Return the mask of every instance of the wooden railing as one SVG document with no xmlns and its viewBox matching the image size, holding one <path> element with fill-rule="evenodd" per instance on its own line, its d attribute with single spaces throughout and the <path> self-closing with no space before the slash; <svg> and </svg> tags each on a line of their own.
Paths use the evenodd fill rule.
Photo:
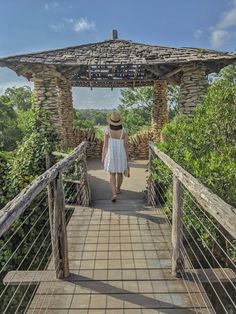
<svg viewBox="0 0 236 314">
<path fill-rule="evenodd" d="M 48 196 L 48 206 L 49 210 L 50 226 L 52 249 L 56 274 L 56 278 L 66 278 L 69 274 L 68 250 L 66 226 L 65 215 L 65 200 L 63 182 L 70 182 L 76 185 L 78 202 L 81 206 L 89 206 L 90 202 L 90 191 L 87 178 L 86 157 L 86 142 L 82 142 L 79 146 L 74 149 L 72 153 L 68 155 L 60 153 L 59 155 L 65 157 L 50 168 L 50 162 L 47 158 L 47 165 L 48 169 L 23 190 L 0 211 L 0 236 L 4 235 L 11 226 L 32 202 L 40 192 L 47 188 Z M 74 165 L 75 173 L 80 180 L 71 180 L 67 179 L 63 180 L 63 173 L 72 165 Z M 58 153 L 53 154 L 58 155 Z"/>
<path fill-rule="evenodd" d="M 180 248 L 183 247 L 183 221 L 182 217 L 183 211 L 182 212 L 183 204 L 183 187 L 189 192 L 205 212 L 215 219 L 232 238 L 236 240 L 236 209 L 232 206 L 228 204 L 215 194 L 198 180 L 180 166 L 167 155 L 159 150 L 151 141 L 149 144 L 149 166 L 150 174 L 148 188 L 148 201 L 151 206 L 159 206 L 160 198 L 160 191 L 158 186 L 160 182 L 152 177 L 154 172 L 158 178 L 158 175 L 154 163 L 153 164 L 154 159 L 160 159 L 168 168 L 172 174 L 173 195 L 172 214 L 172 247 L 173 251 L 172 256 L 172 271 L 173 275 L 178 276 L 184 271 L 183 269 L 184 261 Z"/>
</svg>

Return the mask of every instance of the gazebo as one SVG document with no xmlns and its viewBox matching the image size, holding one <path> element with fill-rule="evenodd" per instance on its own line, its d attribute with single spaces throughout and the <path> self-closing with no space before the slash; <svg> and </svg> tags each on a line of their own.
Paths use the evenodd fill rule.
<svg viewBox="0 0 236 314">
<path fill-rule="evenodd" d="M 148 86 L 153 86 L 152 129 L 155 140 L 159 141 L 161 128 L 167 121 L 167 83 L 180 85 L 180 92 L 179 109 L 182 114 L 191 115 L 194 108 L 201 103 L 201 95 L 206 89 L 208 84 L 207 75 L 218 71 L 227 65 L 235 62 L 236 58 L 235 54 L 199 48 L 175 48 L 137 43 L 127 40 L 118 40 L 117 31 L 113 30 L 111 40 L 53 50 L 18 55 L 0 58 L 0 66 L 8 68 L 34 82 L 36 106 L 41 106 L 49 112 L 51 120 L 60 136 L 63 146 L 75 146 L 75 133 L 72 98 L 72 86 L 95 88 L 116 88 Z"/>
</svg>

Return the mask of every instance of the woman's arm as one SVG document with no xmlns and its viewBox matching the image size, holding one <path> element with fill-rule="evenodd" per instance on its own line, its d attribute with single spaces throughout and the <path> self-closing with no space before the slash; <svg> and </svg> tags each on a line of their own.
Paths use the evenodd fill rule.
<svg viewBox="0 0 236 314">
<path fill-rule="evenodd" d="M 125 131 L 124 144 L 127 157 L 127 161 L 129 158 L 129 151 L 128 136 L 126 132 Z"/>
<path fill-rule="evenodd" d="M 109 138 L 107 134 L 104 134 L 104 141 L 102 151 L 102 163 L 104 163 L 104 159 L 107 152 L 108 146 L 108 138 Z"/>
</svg>

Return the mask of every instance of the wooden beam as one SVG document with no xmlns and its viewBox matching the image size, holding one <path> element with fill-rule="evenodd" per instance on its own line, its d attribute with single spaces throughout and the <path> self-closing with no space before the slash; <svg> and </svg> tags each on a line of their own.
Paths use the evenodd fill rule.
<svg viewBox="0 0 236 314">
<path fill-rule="evenodd" d="M 113 88 L 117 88 L 132 87 L 132 80 L 128 81 L 124 80 L 113 80 Z M 93 88 L 111 88 L 111 80 L 107 81 L 103 80 L 104 81 L 93 81 Z M 146 81 L 139 80 L 135 82 L 136 87 L 147 86 L 153 86 L 154 81 L 153 79 L 151 80 L 144 80 Z M 88 81 L 84 80 L 85 81 L 77 80 L 79 81 L 73 80 L 72 82 L 72 86 L 85 87 L 90 87 L 90 85 Z"/>
<path fill-rule="evenodd" d="M 182 71 L 182 69 L 181 68 L 177 68 L 173 70 L 168 72 L 168 73 L 165 74 L 160 76 L 160 79 L 165 79 L 169 78 Z"/>
<path fill-rule="evenodd" d="M 56 278 L 54 270 L 18 271 L 13 271 L 8 272 L 3 279 L 3 284 L 12 286 L 21 284 L 22 285 L 36 285 L 42 282 L 58 282 L 56 281 L 62 282 L 61 280 Z M 233 270 L 229 268 L 207 268 L 203 269 L 186 269 L 184 277 L 182 279 L 186 281 L 193 281 L 205 283 L 209 283 L 208 277 L 212 283 L 226 283 L 230 280 L 236 283 L 236 276 Z M 66 281 L 73 282 L 77 282 L 85 280 L 84 278 L 88 278 L 74 274 L 70 274 Z M 175 278 L 169 278 L 168 280 L 174 279 L 173 281 L 179 280 Z M 169 269 L 165 270 L 169 273 Z"/>
<path fill-rule="evenodd" d="M 204 210 L 214 217 L 224 229 L 236 239 L 236 227 L 235 229 L 236 221 L 236 208 L 228 204 L 215 194 L 208 188 L 204 186 L 201 182 L 190 174 L 174 161 L 167 155 L 156 148 L 152 142 L 149 143 L 150 147 L 154 152 L 169 168 L 172 172 L 178 179 L 194 197 Z"/>
<path fill-rule="evenodd" d="M 163 71 L 160 71 L 160 69 L 152 66 L 145 66 L 146 69 L 150 72 L 156 75 L 158 79 L 161 75 L 163 75 Z"/>
<path fill-rule="evenodd" d="M 71 78 L 72 80 L 74 76 L 78 75 L 78 74 L 80 71 L 80 67 L 75 67 L 77 68 L 73 67 L 75 68 L 70 67 L 68 70 L 61 70 L 61 72 L 59 68 L 58 72 L 59 70 L 66 78 L 70 80 Z"/>
<path fill-rule="evenodd" d="M 189 281 L 190 280 L 196 282 L 207 283 L 211 282 L 212 283 L 219 283 L 219 282 L 223 283 L 227 283 L 231 280 L 232 282 L 236 282 L 236 275 L 234 271 L 232 269 L 228 268 L 202 268 L 198 269 L 185 269 L 185 272 L 183 278 L 184 279 Z"/>
</svg>

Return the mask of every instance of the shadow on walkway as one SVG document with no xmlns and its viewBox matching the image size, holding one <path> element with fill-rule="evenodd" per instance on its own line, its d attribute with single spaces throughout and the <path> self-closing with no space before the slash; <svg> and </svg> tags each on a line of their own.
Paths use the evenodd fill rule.
<svg viewBox="0 0 236 314">
<path fill-rule="evenodd" d="M 67 280 L 78 286 L 93 290 L 104 295 L 110 296 L 117 299 L 135 304 L 140 306 L 140 308 L 152 309 L 160 312 L 160 308 L 162 313 L 170 313 L 170 309 L 180 310 L 182 311 L 178 313 L 184 314 L 201 313 L 201 312 L 194 311 L 190 309 L 186 309 L 173 303 L 164 302 L 164 301 L 152 298 L 143 294 L 137 293 L 110 285 L 109 283 L 105 283 L 101 281 L 97 280 L 91 280 L 91 278 L 79 275 L 72 273 Z"/>
</svg>

